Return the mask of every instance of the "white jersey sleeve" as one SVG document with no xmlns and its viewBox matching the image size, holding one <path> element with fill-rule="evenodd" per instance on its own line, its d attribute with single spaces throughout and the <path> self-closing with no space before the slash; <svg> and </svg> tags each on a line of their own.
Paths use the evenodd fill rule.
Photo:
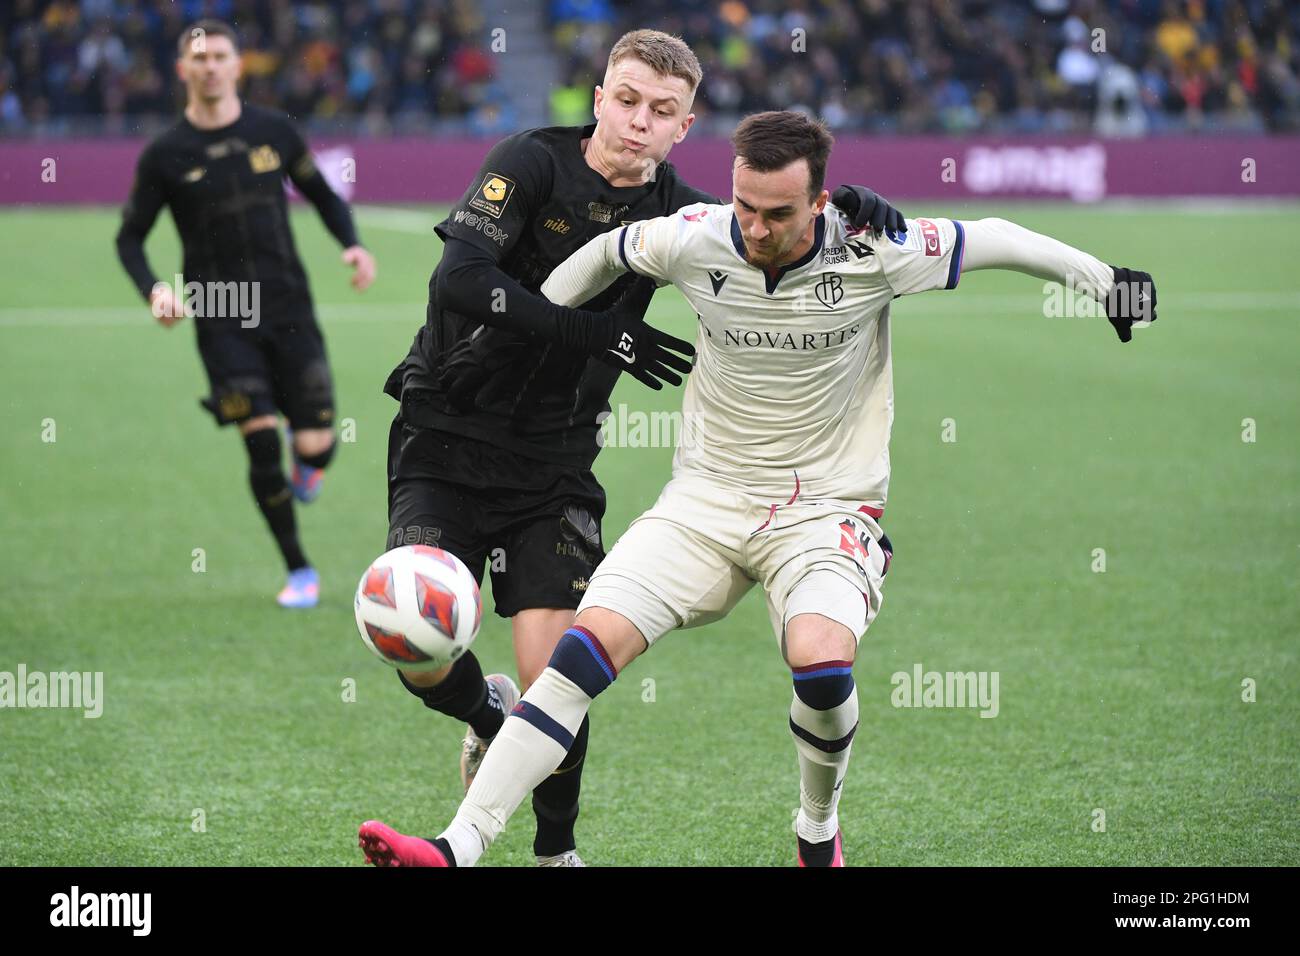
<svg viewBox="0 0 1300 956">
<path fill-rule="evenodd" d="M 902 295 L 940 289 L 955 289 L 960 278 L 965 239 L 963 224 L 955 220 L 921 218 L 907 220 L 907 233 L 896 240 L 886 239 L 876 244 L 876 251 L 882 273 L 895 294 Z"/>
<path fill-rule="evenodd" d="M 625 272 L 652 277 L 661 286 L 670 282 L 686 227 L 702 218 L 708 207 L 704 204 L 693 204 L 670 216 L 638 221 L 593 238 L 556 268 L 542 285 L 540 290 L 550 301 L 564 305 L 576 305 L 594 298 Z"/>
<path fill-rule="evenodd" d="M 707 214 L 708 206 L 702 203 L 686 206 L 669 216 L 635 222 L 623 227 L 618 234 L 618 253 L 625 268 L 637 274 L 650 277 L 662 282 L 670 281 L 674 278 L 687 231 Z"/>
</svg>

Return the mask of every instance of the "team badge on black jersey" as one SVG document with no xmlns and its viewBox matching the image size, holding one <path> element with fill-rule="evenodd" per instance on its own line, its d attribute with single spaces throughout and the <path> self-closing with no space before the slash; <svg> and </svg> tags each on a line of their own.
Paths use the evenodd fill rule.
<svg viewBox="0 0 1300 956">
<path fill-rule="evenodd" d="M 468 205 L 495 218 L 500 218 L 515 189 L 515 182 L 507 177 L 494 173 L 488 173 L 485 177 Z"/>
<path fill-rule="evenodd" d="M 248 154 L 250 166 L 254 173 L 260 174 L 271 172 L 280 168 L 281 164 L 280 156 L 274 148 L 269 145 L 264 145 L 252 149 Z"/>
</svg>

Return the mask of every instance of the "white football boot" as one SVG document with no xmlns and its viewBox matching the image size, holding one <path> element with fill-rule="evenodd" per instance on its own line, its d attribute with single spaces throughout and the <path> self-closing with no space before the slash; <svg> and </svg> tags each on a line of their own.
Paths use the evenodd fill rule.
<svg viewBox="0 0 1300 956">
<path fill-rule="evenodd" d="M 460 772 L 465 792 L 469 789 L 493 738 L 484 739 L 478 736 L 470 725 L 463 740 L 460 764 Z M 519 700 L 521 695 L 517 685 L 507 674 L 490 674 L 485 679 L 489 688 L 489 694 L 495 694 L 501 705 L 503 716 L 508 716 Z"/>
<path fill-rule="evenodd" d="M 537 867 L 585 867 L 585 864 L 573 849 L 560 854 L 552 856 L 536 856 Z"/>
</svg>

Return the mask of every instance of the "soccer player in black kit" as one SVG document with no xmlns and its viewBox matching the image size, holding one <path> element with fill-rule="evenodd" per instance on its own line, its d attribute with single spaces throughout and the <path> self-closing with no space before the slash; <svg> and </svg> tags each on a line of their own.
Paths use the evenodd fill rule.
<svg viewBox="0 0 1300 956">
<path fill-rule="evenodd" d="M 511 619 L 518 675 L 525 688 L 541 674 L 562 634 L 571 626 L 587 580 L 604 555 L 600 527 L 606 495 L 590 469 L 598 450 L 597 424 L 620 372 L 627 371 L 649 386 L 679 385 L 695 349 L 642 321 L 654 284 L 628 276 L 579 309 L 553 305 L 537 292 L 552 270 L 591 238 L 628 222 L 669 214 L 688 204 L 720 200 L 680 181 L 665 157 L 694 122 L 690 109 L 702 71 L 684 41 L 655 30 L 636 30 L 622 37 L 611 50 L 603 87 L 595 88 L 594 126 L 534 129 L 506 138 L 492 149 L 463 197 L 436 229 L 446 246 L 430 281 L 426 323 L 384 389 L 401 403 L 390 433 L 388 548 L 419 543 L 449 550 L 478 577 L 490 566 L 497 615 Z M 472 650 L 441 671 L 398 671 L 403 684 L 430 708 L 468 723 L 460 770 L 466 790 L 520 691 L 506 674 L 484 675 Z M 558 770 L 534 790 L 535 854 L 541 866 L 580 866 L 573 833 L 589 725 L 585 720 Z M 360 828 L 359 840 L 368 861 L 380 865 L 419 865 L 418 838 L 405 837 L 376 820 Z M 836 195 L 861 224 L 898 227 L 902 216 L 863 187 L 849 187 L 852 195 Z M 416 853 L 403 853 L 402 842 L 417 844 Z"/>
<path fill-rule="evenodd" d="M 344 248 L 343 261 L 354 268 L 352 284 L 360 292 L 374 280 L 375 260 L 359 243 L 348 206 L 325 182 L 300 135 L 283 115 L 241 103 L 237 93 L 240 61 L 234 29 L 219 20 L 199 20 L 179 40 L 177 74 L 188 90 L 184 118 L 149 144 L 139 160 L 136 178 L 116 241 L 121 262 L 161 323 L 168 328 L 189 313 L 194 315 L 199 349 L 212 391 L 201 403 L 221 424 L 236 423 L 247 447 L 251 489 L 286 563 L 289 578 L 276 599 L 284 607 L 312 607 L 319 601 L 319 579 L 298 541 L 293 500 L 314 501 L 334 450 L 332 380 L 305 273 L 290 231 L 283 180 L 286 175 L 318 211 L 327 228 Z M 157 281 L 145 257 L 144 242 L 163 206 L 170 206 L 184 249 L 184 288 Z M 277 412 L 283 413 L 292 431 L 293 484 L 284 477 Z"/>
</svg>

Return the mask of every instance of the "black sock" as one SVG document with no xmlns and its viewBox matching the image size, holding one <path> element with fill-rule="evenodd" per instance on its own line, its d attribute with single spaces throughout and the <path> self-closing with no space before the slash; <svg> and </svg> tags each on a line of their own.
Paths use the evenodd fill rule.
<svg viewBox="0 0 1300 956">
<path fill-rule="evenodd" d="M 249 477 L 253 495 L 277 543 L 288 569 L 292 571 L 309 566 L 298 540 L 292 495 L 281 466 L 281 443 L 278 431 L 273 427 L 247 433 L 244 438 L 250 461 Z"/>
<path fill-rule="evenodd" d="M 295 456 L 299 462 L 311 467 L 323 469 L 327 467 L 334 455 L 336 443 L 332 442 L 324 451 L 314 455 L 304 455 L 300 454 L 295 451 Z"/>
<path fill-rule="evenodd" d="M 457 863 L 449 843 L 445 839 L 439 838 L 424 838 L 438 849 L 445 857 L 450 867 L 456 867 Z"/>
<path fill-rule="evenodd" d="M 403 685 L 429 708 L 470 724 L 476 734 L 483 739 L 494 737 L 500 729 L 505 717 L 500 700 L 484 679 L 480 665 L 472 651 L 468 651 L 454 662 L 451 670 L 442 682 L 432 687 L 419 687 L 409 682 L 399 669 L 398 675 Z"/>
<path fill-rule="evenodd" d="M 554 856 L 576 848 L 574 828 L 579 811 L 579 794 L 589 735 L 589 717 L 585 717 L 574 739 L 574 743 L 555 771 L 533 790 L 532 805 L 538 822 L 534 843 L 534 853 L 538 856 Z"/>
<path fill-rule="evenodd" d="M 834 857 L 835 837 L 821 843 L 813 843 L 806 840 L 802 837 L 798 837 L 799 854 L 804 863 L 805 867 L 830 867 Z"/>
</svg>

